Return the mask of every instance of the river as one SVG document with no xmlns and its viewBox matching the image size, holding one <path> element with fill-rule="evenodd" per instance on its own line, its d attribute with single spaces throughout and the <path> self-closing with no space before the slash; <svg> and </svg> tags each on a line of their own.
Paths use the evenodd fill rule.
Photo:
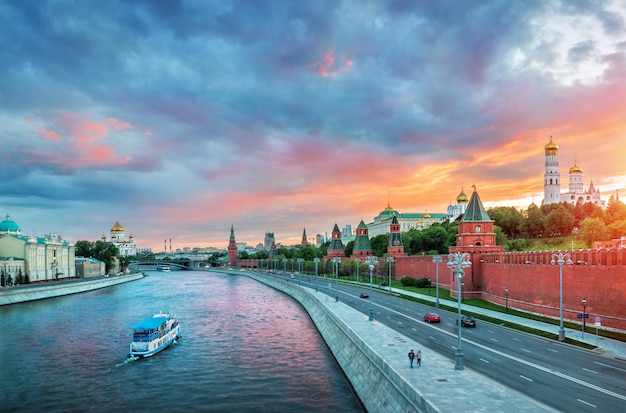
<svg viewBox="0 0 626 413">
<path fill-rule="evenodd" d="M 144 411 L 209 412 L 365 412 L 355 393 L 304 309 L 292 298 L 244 276 L 197 271 L 174 271 L 169 273 L 155 272 L 140 280 L 86 293 L 0 307 L 0 410 L 13 412 Z M 173 346 L 150 358 L 134 360 L 127 357 L 132 332 L 128 327 L 160 311 L 171 312 L 180 320 L 183 336 Z"/>
</svg>

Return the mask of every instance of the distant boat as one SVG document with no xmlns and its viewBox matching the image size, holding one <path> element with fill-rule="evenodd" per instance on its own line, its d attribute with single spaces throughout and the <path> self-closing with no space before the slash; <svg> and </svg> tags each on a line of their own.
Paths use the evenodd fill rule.
<svg viewBox="0 0 626 413">
<path fill-rule="evenodd" d="M 130 327 L 133 331 L 133 336 L 129 351 L 130 356 L 137 357 L 149 357 L 157 353 L 172 344 L 178 338 L 182 335 L 178 320 L 170 314 L 162 313 L 157 313 L 151 318 L 146 319 L 139 323 Z"/>
<path fill-rule="evenodd" d="M 171 271 L 169 266 L 165 265 L 158 265 L 157 267 L 157 271 L 168 272 L 170 272 Z"/>
</svg>

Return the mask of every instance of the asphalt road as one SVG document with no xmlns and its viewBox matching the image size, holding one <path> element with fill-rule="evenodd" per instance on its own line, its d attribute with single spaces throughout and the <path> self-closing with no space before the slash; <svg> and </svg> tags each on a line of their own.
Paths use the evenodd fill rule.
<svg viewBox="0 0 626 413">
<path fill-rule="evenodd" d="M 621 360 L 553 340 L 547 339 L 477 319 L 476 328 L 462 328 L 463 365 L 556 409 L 569 412 L 626 412 L 626 362 Z M 325 282 L 317 284 L 320 290 L 362 312 L 368 314 L 371 306 L 376 320 L 406 336 L 422 343 L 428 343 L 429 350 L 448 356 L 454 361 L 458 341 L 456 320 L 457 314 L 408 300 L 374 289 L 371 293 L 371 300 L 359 298 L 361 292 L 370 292 L 369 287 L 338 284 Z M 423 321 L 423 314 L 436 310 L 441 316 L 443 322 L 431 324 Z M 314 288 L 316 283 L 303 276 L 304 281 Z"/>
</svg>

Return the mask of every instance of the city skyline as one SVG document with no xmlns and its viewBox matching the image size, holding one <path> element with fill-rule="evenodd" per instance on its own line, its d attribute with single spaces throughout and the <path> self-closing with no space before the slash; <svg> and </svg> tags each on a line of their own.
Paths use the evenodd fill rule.
<svg viewBox="0 0 626 413">
<path fill-rule="evenodd" d="M 62 0 L 27 2 L 14 0 L 0 3 L 0 61 L 6 73 L 0 78 L 0 149 L 3 155 L 0 207 L 28 235 L 60 234 L 66 241 L 99 240 L 119 220 L 138 247 L 162 251 L 165 238 L 173 247 L 225 247 L 233 224 L 237 241 L 256 246 L 270 230 L 283 245 L 299 244 L 305 228 L 309 237 L 329 233 L 336 222 L 341 227 L 370 221 L 389 204 L 398 212 L 444 212 L 463 188 L 469 196 L 475 184 L 485 207 L 512 206 L 522 209 L 543 200 L 544 148 L 551 136 L 558 146 L 562 191 L 568 190 L 568 169 L 576 163 L 583 169 L 585 190 L 592 181 L 605 200 L 626 187 L 626 4 L 618 1 L 575 3 L 564 1 L 517 3 L 440 1 L 436 2 L 238 2 L 183 1 L 159 2 L 73 2 Z"/>
</svg>

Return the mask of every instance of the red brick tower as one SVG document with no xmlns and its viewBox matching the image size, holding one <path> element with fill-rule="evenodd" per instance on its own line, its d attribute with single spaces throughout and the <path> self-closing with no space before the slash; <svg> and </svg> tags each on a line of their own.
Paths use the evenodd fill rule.
<svg viewBox="0 0 626 413">
<path fill-rule="evenodd" d="M 482 288 L 482 282 L 481 278 L 482 270 L 482 257 L 484 253 L 503 252 L 504 246 L 496 246 L 496 235 L 494 231 L 494 221 L 491 220 L 483 206 L 475 186 L 472 186 L 474 190 L 472 194 L 466 210 L 458 226 L 458 233 L 456 237 L 456 245 L 449 248 L 449 253 L 460 253 L 467 252 L 470 256 L 471 266 L 465 269 L 464 285 L 463 289 L 468 292 L 467 297 L 471 297 Z M 456 283 L 451 280 L 451 291 L 453 296 L 456 296 Z"/>
<path fill-rule="evenodd" d="M 229 243 L 227 250 L 228 252 L 228 265 L 230 266 L 234 266 L 236 265 L 237 257 L 237 252 L 238 254 L 235 238 L 233 225 L 231 225 L 231 229 Z"/>
<path fill-rule="evenodd" d="M 325 257 L 324 255 L 324 260 L 330 259 L 336 257 L 345 258 L 344 246 L 341 239 L 341 233 L 336 223 L 332 231 L 332 235 L 331 241 Z"/>
<path fill-rule="evenodd" d="M 394 214 L 390 228 L 389 243 L 387 249 L 387 254 L 392 256 L 405 255 L 402 241 L 400 224 L 399 223 L 396 216 Z"/>
<path fill-rule="evenodd" d="M 306 229 L 304 228 L 302 237 L 301 246 L 305 246 L 309 244 L 308 243 L 306 233 Z"/>
</svg>

